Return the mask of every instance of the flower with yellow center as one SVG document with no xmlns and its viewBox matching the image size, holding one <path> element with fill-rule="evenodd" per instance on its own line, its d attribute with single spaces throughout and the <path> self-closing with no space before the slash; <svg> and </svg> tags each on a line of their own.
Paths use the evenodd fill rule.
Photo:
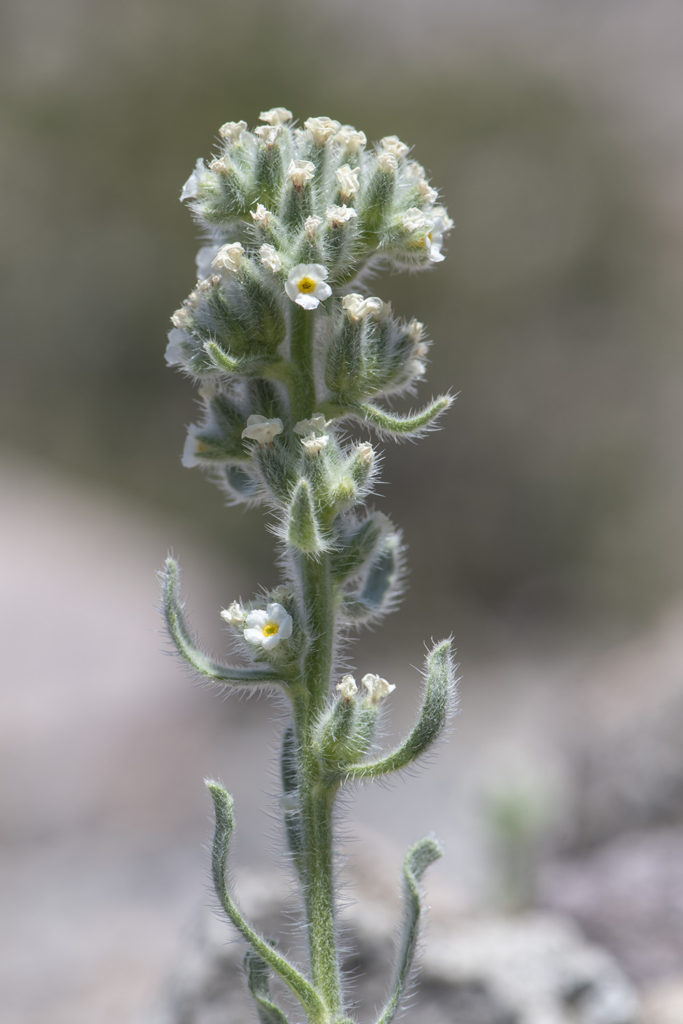
<svg viewBox="0 0 683 1024">
<path fill-rule="evenodd" d="M 326 283 L 328 272 L 326 268 L 319 264 L 299 264 L 292 269 L 285 284 L 285 292 L 291 300 L 307 310 L 313 310 L 332 293 L 331 287 Z"/>
<path fill-rule="evenodd" d="M 293 627 L 292 619 L 283 606 L 278 603 L 274 602 L 267 605 L 266 610 L 258 609 L 248 613 L 243 636 L 248 643 L 262 647 L 266 650 L 271 650 L 282 640 L 286 640 L 291 636 Z"/>
</svg>

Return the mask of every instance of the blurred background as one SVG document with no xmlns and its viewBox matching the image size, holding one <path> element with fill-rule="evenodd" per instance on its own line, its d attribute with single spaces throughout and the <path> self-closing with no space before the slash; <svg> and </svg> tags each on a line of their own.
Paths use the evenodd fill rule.
<svg viewBox="0 0 683 1024">
<path fill-rule="evenodd" d="M 222 702 L 195 687 L 163 650 L 155 571 L 171 548 L 184 564 L 192 614 L 208 644 L 221 651 L 218 607 L 275 581 L 272 541 L 258 514 L 227 508 L 199 473 L 179 466 L 186 425 L 194 419 L 193 388 L 163 365 L 168 317 L 194 284 L 195 229 L 177 196 L 198 155 L 208 155 L 218 125 L 284 104 L 300 119 L 323 113 L 363 129 L 371 140 L 394 132 L 413 146 L 456 221 L 446 262 L 431 273 L 376 283 L 401 315 L 419 317 L 436 342 L 424 397 L 450 383 L 461 395 L 440 433 L 387 452 L 379 504 L 403 527 L 410 547 L 410 589 L 401 611 L 357 648 L 358 671 L 380 671 L 400 684 L 389 732 L 410 722 L 425 639 L 454 632 L 463 664 L 462 715 L 430 772 L 391 790 L 361 792 L 347 810 L 348 831 L 383 844 L 397 876 L 402 846 L 432 828 L 447 841 L 448 856 L 433 877 L 463 911 L 545 905 L 570 915 L 609 949 L 642 990 L 683 977 L 683 711 L 682 458 L 683 8 L 674 0 L 554 3 L 547 0 L 352 0 L 217 2 L 213 0 L 6 0 L 0 16 L 3 372 L 0 376 L 0 441 L 5 685 L 2 692 L 0 814 L 5 989 L 10 1022 L 137 1020 L 162 985 L 193 909 L 205 902 L 208 809 L 200 778 L 216 774 L 235 790 L 241 825 L 234 860 L 272 867 L 274 854 L 263 841 L 275 784 L 268 770 L 282 725 L 266 702 Z"/>
</svg>

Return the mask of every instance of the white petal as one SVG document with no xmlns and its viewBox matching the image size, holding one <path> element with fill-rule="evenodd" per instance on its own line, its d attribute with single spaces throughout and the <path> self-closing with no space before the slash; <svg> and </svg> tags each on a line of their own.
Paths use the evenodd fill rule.
<svg viewBox="0 0 683 1024">
<path fill-rule="evenodd" d="M 313 294 L 297 293 L 296 297 L 294 301 L 306 310 L 312 310 L 318 307 L 320 300 Z"/>
<path fill-rule="evenodd" d="M 255 644 L 262 644 L 264 640 L 263 633 L 261 629 L 249 627 L 244 630 L 243 636 L 248 643 Z"/>
<path fill-rule="evenodd" d="M 246 619 L 246 625 L 250 628 L 258 628 L 262 630 L 266 625 L 268 621 L 268 616 L 266 610 L 262 609 L 257 609 L 249 612 L 249 613 Z"/>
</svg>

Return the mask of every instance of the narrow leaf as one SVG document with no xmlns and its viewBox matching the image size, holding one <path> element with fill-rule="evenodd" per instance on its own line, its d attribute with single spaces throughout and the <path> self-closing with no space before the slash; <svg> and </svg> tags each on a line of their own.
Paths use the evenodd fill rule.
<svg viewBox="0 0 683 1024">
<path fill-rule="evenodd" d="M 370 404 L 365 403 L 359 404 L 354 408 L 357 414 L 380 430 L 394 435 L 406 437 L 418 435 L 432 426 L 441 413 L 448 409 L 454 400 L 451 395 L 445 394 L 435 399 L 427 406 L 416 413 L 407 415 L 397 415 Z"/>
<path fill-rule="evenodd" d="M 245 954 L 244 963 L 249 989 L 256 1002 L 260 1024 L 290 1024 L 283 1013 L 271 1000 L 269 985 L 269 966 L 258 954 L 250 950 Z"/>
<path fill-rule="evenodd" d="M 375 778 L 392 773 L 406 766 L 416 759 L 437 739 L 447 721 L 455 700 L 456 682 L 451 653 L 451 640 L 445 640 L 432 649 L 426 660 L 426 682 L 420 716 L 412 731 L 401 744 L 388 754 L 376 760 L 348 766 L 343 774 L 346 779 L 356 779 Z"/>
<path fill-rule="evenodd" d="M 404 882 L 404 922 L 397 959 L 396 972 L 390 995 L 376 1024 L 391 1024 L 399 1008 L 412 965 L 419 932 L 421 905 L 419 882 L 426 868 L 443 854 L 441 848 L 436 840 L 429 838 L 423 838 L 409 850 L 403 864 Z"/>
<path fill-rule="evenodd" d="M 234 357 L 227 353 L 214 341 L 209 341 L 204 343 L 203 347 L 212 365 L 217 369 L 229 374 L 236 374 L 244 370 L 245 360 Z"/>
<path fill-rule="evenodd" d="M 287 842 L 296 868 L 301 878 L 304 864 L 304 841 L 298 797 L 298 775 L 296 741 L 296 736 L 293 726 L 288 726 L 284 734 L 282 746 L 280 763 L 283 793 L 282 806 Z"/>
<path fill-rule="evenodd" d="M 308 980 L 283 956 L 271 947 L 265 939 L 256 933 L 246 921 L 237 907 L 228 889 L 227 878 L 227 859 L 230 840 L 234 829 L 233 798 L 218 782 L 206 781 L 214 806 L 216 823 L 212 854 L 212 871 L 215 890 L 230 921 L 264 962 L 280 976 L 299 1000 L 313 1023 L 328 1020 L 327 1008 Z"/>
<path fill-rule="evenodd" d="M 214 660 L 197 646 L 186 624 L 179 593 L 180 570 L 175 560 L 169 557 L 161 574 L 163 593 L 163 610 L 169 634 L 177 651 L 192 669 L 211 681 L 239 686 L 252 686 L 262 684 L 279 682 L 279 677 L 271 669 L 227 666 Z"/>
</svg>

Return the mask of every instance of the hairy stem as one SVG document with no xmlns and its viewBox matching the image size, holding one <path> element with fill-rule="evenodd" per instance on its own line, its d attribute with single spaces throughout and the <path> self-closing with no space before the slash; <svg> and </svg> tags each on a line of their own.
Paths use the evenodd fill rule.
<svg viewBox="0 0 683 1024">
<path fill-rule="evenodd" d="M 309 418 L 314 413 L 316 401 L 313 350 L 314 317 L 311 311 L 304 310 L 294 303 L 290 312 L 290 335 L 291 341 L 290 358 L 292 366 L 292 381 L 289 387 L 293 422 Z"/>
<path fill-rule="evenodd" d="M 309 947 L 313 984 L 323 997 L 331 1013 L 336 1016 L 341 1012 L 342 1002 L 335 930 L 335 909 L 333 879 L 332 816 L 336 785 L 331 786 L 323 781 L 321 768 L 312 739 L 313 726 L 327 704 L 334 650 L 335 623 L 334 618 L 334 597 L 328 556 L 324 555 L 317 560 L 305 555 L 299 558 L 304 604 L 307 616 L 309 637 L 300 684 L 296 689 L 294 707 L 303 849 L 301 864 L 302 883 L 308 927 Z"/>
</svg>

